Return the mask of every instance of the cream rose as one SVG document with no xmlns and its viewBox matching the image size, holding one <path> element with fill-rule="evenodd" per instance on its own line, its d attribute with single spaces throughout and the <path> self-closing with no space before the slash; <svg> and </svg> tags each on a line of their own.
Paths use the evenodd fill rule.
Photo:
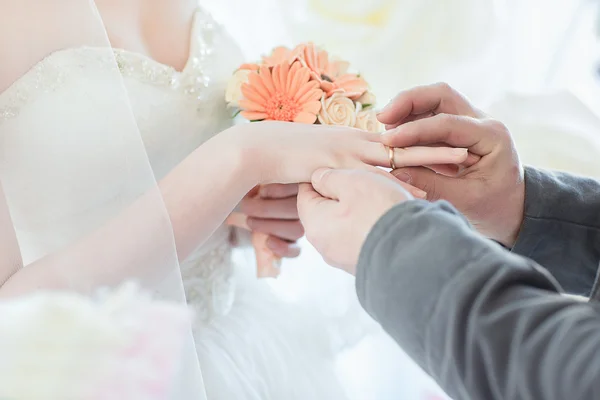
<svg viewBox="0 0 600 400">
<path fill-rule="evenodd" d="M 357 115 L 355 127 L 362 130 L 370 132 L 378 133 L 383 131 L 383 125 L 378 121 L 375 109 L 370 109 L 366 110 L 358 111 Z"/>
<path fill-rule="evenodd" d="M 376 101 L 376 97 L 372 92 L 366 91 L 357 101 L 359 104 L 360 102 L 362 106 L 371 106 L 375 105 Z"/>
<path fill-rule="evenodd" d="M 355 126 L 357 118 L 356 106 L 352 100 L 340 93 L 335 93 L 329 98 L 323 97 L 321 101 L 322 105 L 322 108 L 318 116 L 319 122 L 324 125 L 333 125 L 353 127 Z"/>
<path fill-rule="evenodd" d="M 251 72 L 250 70 L 242 70 L 242 69 L 235 72 L 228 84 L 226 91 L 225 99 L 230 107 L 239 107 L 239 102 L 242 98 L 242 93 L 241 88 L 243 84 L 248 82 L 248 77 Z"/>
</svg>

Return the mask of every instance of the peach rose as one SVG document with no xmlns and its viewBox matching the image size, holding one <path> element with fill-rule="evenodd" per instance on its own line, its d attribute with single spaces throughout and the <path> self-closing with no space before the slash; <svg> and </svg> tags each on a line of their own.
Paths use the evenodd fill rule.
<svg viewBox="0 0 600 400">
<path fill-rule="evenodd" d="M 370 132 L 379 133 L 383 131 L 383 125 L 378 121 L 375 109 L 369 109 L 365 110 L 362 110 L 357 113 L 356 123 L 355 127 L 362 130 Z"/>
<path fill-rule="evenodd" d="M 376 97 L 372 92 L 366 91 L 357 101 L 359 104 L 360 102 L 363 107 L 368 106 L 370 107 L 376 104 Z"/>
<path fill-rule="evenodd" d="M 332 96 L 326 99 L 325 95 L 321 100 L 322 107 L 318 117 L 319 122 L 324 125 L 333 125 L 353 127 L 356 125 L 357 117 L 356 106 L 352 100 L 341 93 L 334 93 Z"/>
<path fill-rule="evenodd" d="M 225 99 L 229 106 L 235 108 L 239 107 L 239 102 L 243 97 L 241 88 L 243 84 L 248 82 L 251 71 L 245 69 L 241 69 L 236 71 L 229 82 L 226 91 Z"/>
</svg>

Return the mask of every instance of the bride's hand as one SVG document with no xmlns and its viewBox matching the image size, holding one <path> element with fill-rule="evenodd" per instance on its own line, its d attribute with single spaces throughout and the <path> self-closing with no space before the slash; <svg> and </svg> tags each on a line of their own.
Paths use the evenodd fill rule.
<svg viewBox="0 0 600 400">
<path fill-rule="evenodd" d="M 366 132 L 352 128 L 269 121 L 245 124 L 237 127 L 235 139 L 241 147 L 246 161 L 257 169 L 259 183 L 286 183 L 309 182 L 314 171 L 320 168 L 330 168 L 363 169 L 375 166 L 390 167 L 388 149 L 381 143 L 379 134 Z M 411 147 L 404 149 L 395 149 L 394 164 L 398 167 L 446 164 L 462 164 L 467 158 L 468 154 L 466 149 L 460 149 L 444 147 Z"/>
</svg>

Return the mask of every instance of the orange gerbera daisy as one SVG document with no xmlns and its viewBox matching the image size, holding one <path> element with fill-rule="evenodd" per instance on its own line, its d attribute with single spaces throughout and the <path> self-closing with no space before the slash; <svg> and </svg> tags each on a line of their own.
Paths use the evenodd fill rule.
<svg viewBox="0 0 600 400">
<path fill-rule="evenodd" d="M 309 69 L 297 61 L 291 64 L 285 62 L 272 68 L 261 66 L 259 71 L 250 73 L 248 82 L 242 85 L 243 98 L 239 104 L 242 111 L 241 115 L 250 120 L 271 120 L 297 122 L 311 124 L 315 123 L 318 114 L 321 108 L 320 100 L 324 93 L 319 87 L 319 83 L 310 79 L 311 73 Z"/>
<path fill-rule="evenodd" d="M 302 52 L 302 45 L 294 49 L 290 49 L 286 47 L 282 46 L 275 48 L 270 55 L 264 56 L 260 64 L 243 64 L 239 69 L 258 71 L 261 66 L 273 67 L 279 64 L 286 63 L 290 64 L 297 60 Z"/>
<path fill-rule="evenodd" d="M 341 92 L 351 99 L 356 100 L 368 90 L 368 85 L 365 80 L 355 74 L 347 73 L 348 63 L 340 61 L 330 60 L 327 52 L 320 49 L 312 43 L 302 46 L 302 55 L 300 58 L 311 71 L 311 75 L 313 79 L 319 82 L 322 89 L 326 94 L 328 98 L 336 92 Z"/>
</svg>

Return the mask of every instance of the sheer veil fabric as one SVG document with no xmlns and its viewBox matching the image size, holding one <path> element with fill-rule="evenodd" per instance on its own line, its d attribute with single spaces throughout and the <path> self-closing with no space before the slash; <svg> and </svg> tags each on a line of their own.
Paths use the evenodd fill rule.
<svg viewBox="0 0 600 400">
<path fill-rule="evenodd" d="M 128 281 L 136 281 L 143 289 L 161 300 L 185 304 L 185 297 L 172 227 L 130 106 L 129 99 L 103 23 L 94 1 L 66 0 L 24 0 L 18 1 L 0 0 L 0 247 L 2 258 L 0 265 L 0 298 L 27 295 L 40 290 L 55 290 L 93 296 L 101 289 L 118 287 Z M 190 327 L 182 352 L 183 356 L 169 399 L 206 399 L 203 380 Z M 92 368 L 86 363 L 85 348 L 81 348 L 82 368 Z M 99 79 L 85 79 L 92 74 Z"/>
</svg>

